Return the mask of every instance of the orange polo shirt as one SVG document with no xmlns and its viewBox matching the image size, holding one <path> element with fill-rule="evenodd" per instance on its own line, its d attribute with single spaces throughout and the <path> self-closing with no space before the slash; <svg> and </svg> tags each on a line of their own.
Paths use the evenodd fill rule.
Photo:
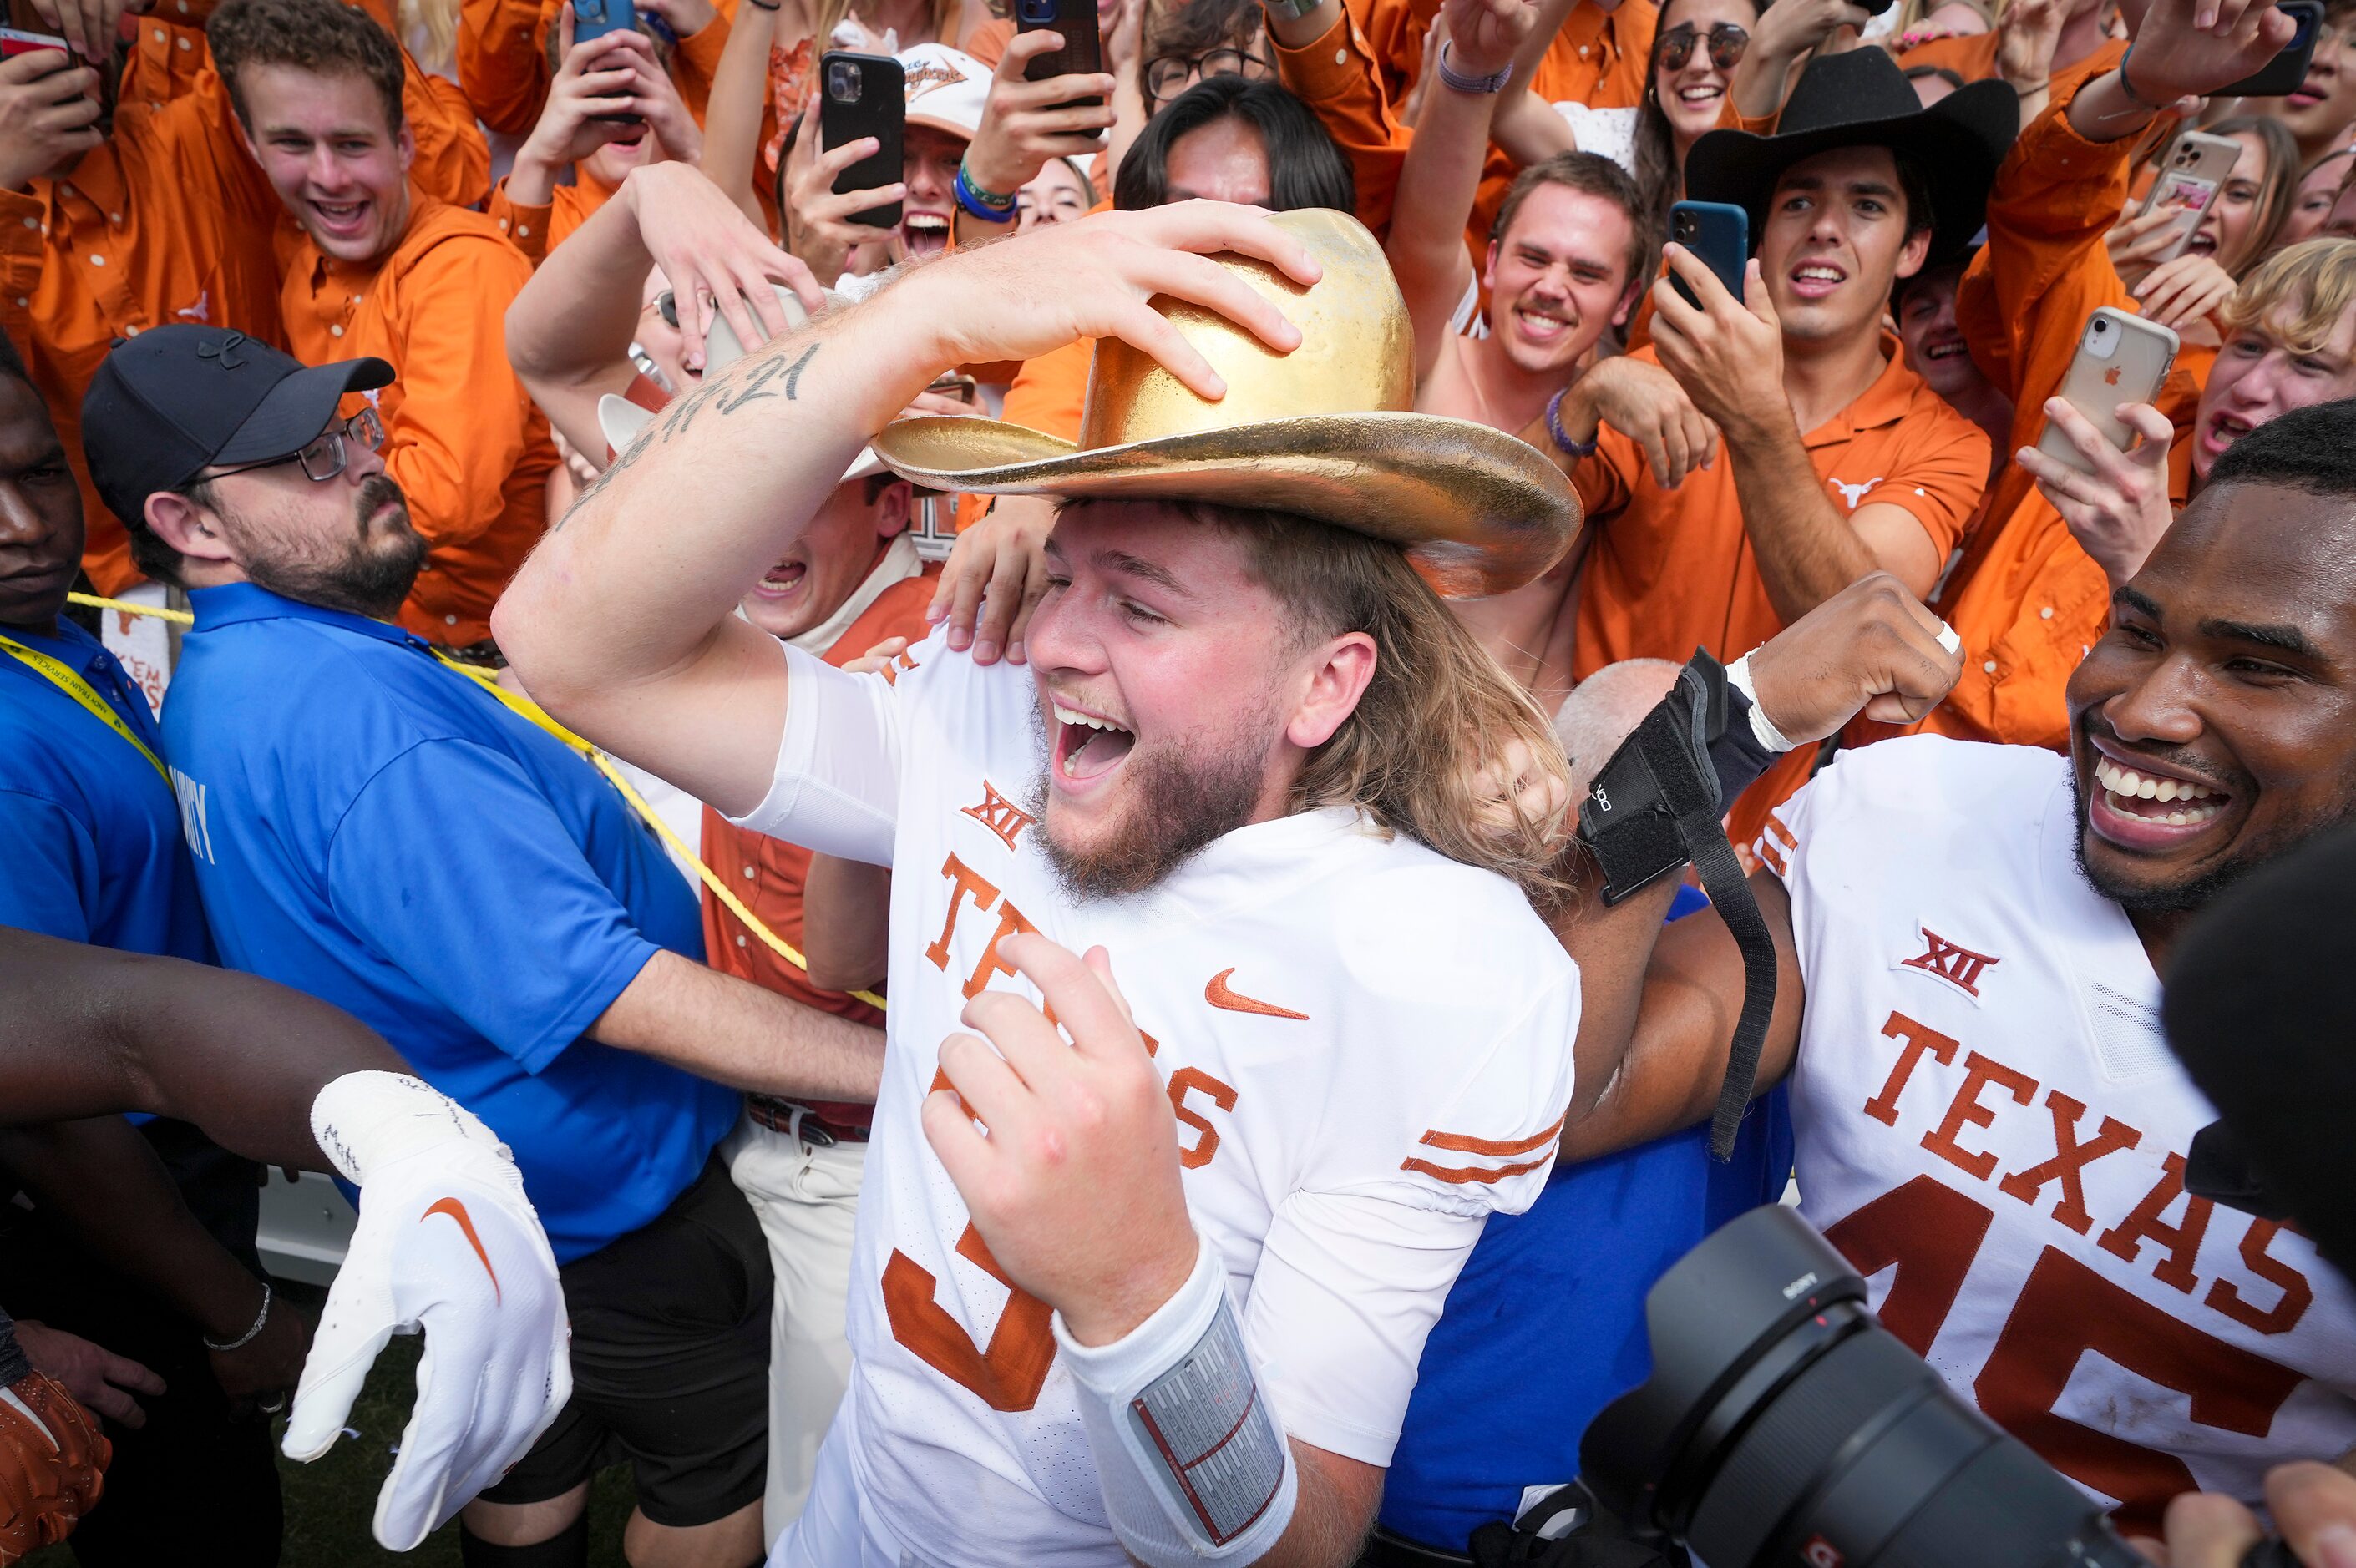
<svg viewBox="0 0 2356 1568">
<path fill-rule="evenodd" d="M 1988 204 L 1989 240 L 1958 289 L 1957 317 L 1976 361 L 2017 402 L 2010 448 L 2034 445 L 2045 427 L 2042 404 L 2061 387 L 2090 314 L 2098 307 L 2137 310 L 2111 263 L 2103 240 L 2124 203 L 2134 139 L 2092 144 L 2070 126 L 2063 98 L 2026 130 L 2000 170 Z M 2110 591 L 2103 571 L 2081 548 L 2025 470 L 2008 465 L 1991 488 L 1986 518 L 1950 581 L 1939 608 L 1964 640 L 1966 659 L 1958 687 L 1916 729 L 1961 738 L 2060 747 L 2068 743 L 2064 690 L 2069 676 L 2106 623 Z M 2189 427 L 2200 393 L 2194 377 L 2180 365 L 2164 386 L 2156 406 L 2182 430 Z M 2179 506 L 2190 476 L 2190 443 L 2180 436 L 2170 464 Z M 1901 732 L 1892 727 L 1859 724 L 1858 741 Z"/>
<path fill-rule="evenodd" d="M 1780 631 L 1784 624 L 1768 596 L 1740 512 L 1731 460 L 1725 454 L 1671 491 L 1658 485 L 1637 442 L 1607 425 L 1600 431 L 1598 451 L 1572 473 L 1592 531 L 1579 591 L 1574 678 L 1583 679 L 1606 665 L 1640 656 L 1683 664 L 1698 645 L 1724 662 L 1739 657 Z M 1948 552 L 1984 490 L 1989 453 L 1987 438 L 1906 368 L 1896 338 L 1884 337 L 1885 369 L 1859 398 L 1802 439 L 1829 496 L 1845 513 L 1868 500 L 1900 506 L 1915 517 L 1941 558 Z M 1814 751 L 1803 747 L 1751 787 L 1736 805 L 1734 841 L 1749 843 L 1767 811 L 1804 783 Z M 1635 357 L 1657 364 L 1649 347 Z"/>
<path fill-rule="evenodd" d="M 100 593 L 113 595 L 142 580 L 130 562 L 127 536 L 88 483 L 79 424 L 83 394 L 114 341 L 177 320 L 230 327 L 283 347 L 271 238 L 282 206 L 239 136 L 220 80 L 208 67 L 201 32 L 142 17 L 112 138 L 84 155 L 64 179 L 36 178 L 24 192 L 0 189 L 0 325 L 24 351 L 31 376 L 51 412 L 81 490 L 88 533 L 83 562 Z"/>
<path fill-rule="evenodd" d="M 407 496 L 412 520 L 434 548 L 399 619 L 404 626 L 434 643 L 461 647 L 487 638 L 490 608 L 544 528 L 543 495 L 547 475 L 558 460 L 548 426 L 509 367 L 504 347 L 504 315 L 532 269 L 487 217 L 448 206 L 412 187 L 408 229 L 390 255 L 373 263 L 349 264 L 324 256 L 305 238 L 288 270 L 280 296 L 291 351 L 307 364 L 376 355 L 391 363 L 398 379 L 376 396 L 386 435 L 384 461 Z"/>
<path fill-rule="evenodd" d="M 808 849 L 734 826 L 708 805 L 702 820 L 702 858 L 769 929 L 798 951 L 804 946 L 804 892 L 812 854 Z M 884 1022 L 882 1011 L 845 993 L 821 989 L 751 933 L 707 888 L 701 894 L 705 948 L 710 966 L 817 1009 L 879 1029 Z M 937 562 L 886 589 L 839 637 L 822 657 L 839 667 L 857 658 L 876 644 L 894 635 L 917 643 L 931 634 L 925 613 L 941 571 Z M 819 1104 L 830 1120 L 866 1125 L 872 1107 Z"/>
</svg>

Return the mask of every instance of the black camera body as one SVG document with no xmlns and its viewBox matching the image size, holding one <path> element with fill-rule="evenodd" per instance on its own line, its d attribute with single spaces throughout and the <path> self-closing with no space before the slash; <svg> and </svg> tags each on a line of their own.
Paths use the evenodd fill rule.
<svg viewBox="0 0 2356 1568">
<path fill-rule="evenodd" d="M 1646 1318 L 1655 1367 L 1647 1381 L 1599 1412 L 1581 1442 L 1582 1481 L 1598 1503 L 1636 1540 L 1687 1545 L 1711 1568 L 2147 1568 L 2088 1498 L 2028 1448 L 1950 1392 L 1938 1374 L 1879 1325 L 1868 1307 L 1865 1283 L 1815 1231 L 1789 1209 L 1769 1205 L 1732 1221 L 1671 1268 L 1646 1296 Z"/>
</svg>

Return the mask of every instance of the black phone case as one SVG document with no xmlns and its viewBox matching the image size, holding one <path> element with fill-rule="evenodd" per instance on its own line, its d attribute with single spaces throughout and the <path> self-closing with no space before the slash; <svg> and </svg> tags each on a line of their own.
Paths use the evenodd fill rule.
<svg viewBox="0 0 2356 1568">
<path fill-rule="evenodd" d="M 1064 36 L 1063 48 L 1032 60 L 1025 69 L 1025 80 L 1036 81 L 1069 74 L 1094 74 L 1101 71 L 1101 44 L 1096 0 L 1012 0 L 1018 33 L 1053 29 Z M 1055 108 L 1102 105 L 1102 97 L 1092 95 L 1058 103 Z"/>
<path fill-rule="evenodd" d="M 1749 248 L 1746 214 L 1714 210 L 1706 204 L 1690 209 L 1697 227 L 1689 237 L 1674 232 L 1679 211 L 1672 208 L 1673 239 L 1704 261 L 1738 302 L 1744 298 Z M 1689 304 L 1700 309 L 1700 303 L 1684 279 L 1673 272 L 1669 274 L 1673 288 Z"/>
<path fill-rule="evenodd" d="M 2216 91 L 2216 97 L 2284 97 L 2297 90 L 2305 79 L 2315 47 L 2323 13 L 2319 0 L 2282 0 L 2279 8 L 2297 20 L 2300 28 L 2291 43 L 2263 68 L 2242 80 Z"/>
<path fill-rule="evenodd" d="M 905 78 L 901 64 L 890 58 L 830 50 L 820 59 L 817 81 L 823 147 L 833 148 L 867 136 L 877 139 L 879 151 L 846 168 L 836 179 L 832 188 L 837 195 L 898 183 L 904 178 L 903 134 L 905 119 Z M 845 102 L 834 97 L 829 66 L 838 60 L 855 63 L 862 73 L 857 100 Z M 850 220 L 881 229 L 897 226 L 902 217 L 902 203 L 894 202 L 854 214 Z"/>
</svg>

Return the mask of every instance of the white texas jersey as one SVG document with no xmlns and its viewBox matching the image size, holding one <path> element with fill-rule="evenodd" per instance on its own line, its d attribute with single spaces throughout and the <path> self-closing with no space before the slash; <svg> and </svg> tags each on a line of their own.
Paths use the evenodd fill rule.
<svg viewBox="0 0 2356 1568">
<path fill-rule="evenodd" d="M 745 824 L 819 849 L 894 865 L 888 1050 L 858 1216 L 848 1321 L 854 1368 L 819 1473 L 849 1471 L 865 1540 L 859 1560 L 948 1563 L 1120 1564 L 1068 1372 L 1057 1365 L 1048 1308 L 1003 1280 L 920 1128 L 919 1110 L 966 1001 L 988 986 L 1037 995 L 1000 961 L 1005 937 L 1034 929 L 1075 952 L 1101 944 L 1167 1083 L 1194 1225 L 1223 1258 L 1260 1386 L 1293 1437 L 1376 1467 L 1390 1460 L 1427 1333 L 1488 1214 L 1526 1210 L 1543 1187 L 1572 1090 L 1578 971 L 1512 882 L 1368 828 L 1350 811 L 1309 813 L 1233 831 L 1142 895 L 1072 902 L 1046 865 L 1031 802 L 1043 761 L 1033 677 L 1019 667 L 978 667 L 936 635 L 880 676 L 852 676 L 792 654 L 787 727 L 773 792 Z M 779 1561 L 827 1561 L 824 1546 L 787 1538 Z"/>
<path fill-rule="evenodd" d="M 2258 1499 L 2265 1468 L 2290 1458 L 2338 1458 L 2356 1443 L 2356 1296 L 2298 1232 L 2184 1194 L 2185 1153 L 2215 1113 L 2170 1056 L 2158 1025 L 2159 982 L 2126 914 L 2088 885 L 2073 859 L 2077 824 L 2066 759 L 2046 751 L 1918 736 L 1848 752 L 1773 815 L 1755 850 L 1787 886 L 1807 1006 L 1792 1088 L 1802 1209 L 1867 1276 L 1882 1321 L 1980 1409 L 2151 1535 L 2167 1498 L 2197 1488 Z"/>
</svg>

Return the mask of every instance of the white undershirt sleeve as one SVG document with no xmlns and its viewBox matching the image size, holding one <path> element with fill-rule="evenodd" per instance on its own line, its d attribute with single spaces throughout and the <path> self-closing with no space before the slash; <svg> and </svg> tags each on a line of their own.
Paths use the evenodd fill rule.
<svg viewBox="0 0 2356 1568">
<path fill-rule="evenodd" d="M 851 675 L 804 651 L 781 643 L 787 667 L 786 720 L 770 791 L 748 814 L 729 819 L 737 826 L 823 853 L 883 866 L 891 866 L 900 785 L 901 731 L 894 686 L 879 676 Z"/>
</svg>

